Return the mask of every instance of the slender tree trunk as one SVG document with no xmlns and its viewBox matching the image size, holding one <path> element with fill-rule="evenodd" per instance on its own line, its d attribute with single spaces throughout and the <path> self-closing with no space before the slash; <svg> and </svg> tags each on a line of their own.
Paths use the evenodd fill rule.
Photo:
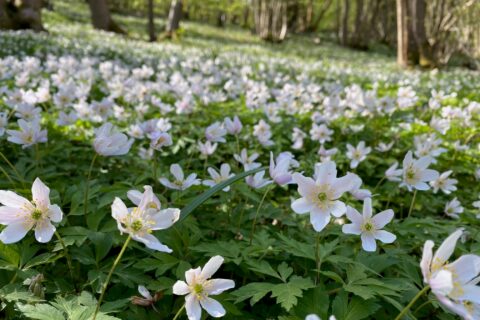
<svg viewBox="0 0 480 320">
<path fill-rule="evenodd" d="M 126 33 L 120 26 L 116 24 L 111 17 L 109 9 L 107 0 L 88 0 L 89 5 L 91 13 L 92 23 L 95 29 L 98 29 L 117 33 L 124 34 Z"/>
<path fill-rule="evenodd" d="M 343 13 L 342 18 L 341 37 L 341 44 L 343 45 L 347 45 L 349 37 L 348 26 L 349 14 L 349 10 L 350 0 L 344 0 Z"/>
<path fill-rule="evenodd" d="M 148 0 L 148 25 L 149 41 L 151 42 L 155 42 L 156 40 L 155 30 L 154 19 L 154 5 L 153 0 Z"/>
<path fill-rule="evenodd" d="M 397 62 L 400 66 L 405 67 L 408 65 L 408 34 L 407 11 L 407 0 L 396 0 L 397 24 Z"/>
<path fill-rule="evenodd" d="M 412 26 L 413 36 L 417 46 L 419 55 L 418 60 L 419 64 L 424 67 L 430 67 L 435 64 L 432 57 L 430 44 L 427 39 L 425 25 L 426 9 L 426 5 L 427 5 L 425 0 L 413 0 L 411 8 L 412 16 Z"/>
<path fill-rule="evenodd" d="M 167 36 L 172 37 L 173 33 L 177 30 L 178 30 L 180 26 L 180 22 L 182 14 L 182 0 L 172 0 L 171 3 L 168 19 L 166 27 Z"/>
</svg>

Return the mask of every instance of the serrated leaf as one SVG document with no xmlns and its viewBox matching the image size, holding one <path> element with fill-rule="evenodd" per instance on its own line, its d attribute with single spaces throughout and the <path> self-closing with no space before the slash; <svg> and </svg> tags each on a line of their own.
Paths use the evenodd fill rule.
<svg viewBox="0 0 480 320">
<path fill-rule="evenodd" d="M 314 286 L 310 279 L 308 279 L 296 276 L 292 276 L 288 283 L 284 283 L 276 285 L 272 288 L 272 297 L 275 297 L 277 302 L 287 311 L 297 304 L 299 297 L 302 297 L 304 290 L 312 288 Z"/>
<path fill-rule="evenodd" d="M 249 265 L 249 269 L 254 272 L 260 273 L 274 277 L 280 280 L 282 280 L 282 278 L 274 268 L 266 261 L 262 260 L 263 261 L 248 261 L 247 264 Z"/>
<path fill-rule="evenodd" d="M 293 270 L 292 268 L 288 266 L 285 262 L 282 262 L 278 267 L 277 269 L 282 281 L 285 282 L 287 281 L 288 277 L 292 274 Z"/>
<path fill-rule="evenodd" d="M 23 314 L 25 316 L 31 319 L 44 320 L 65 320 L 63 313 L 54 307 L 48 304 L 37 304 L 35 305 L 18 305 L 19 309 Z"/>
<path fill-rule="evenodd" d="M 251 283 L 244 286 L 237 290 L 232 292 L 232 295 L 236 297 L 235 303 L 241 302 L 250 298 L 250 305 L 252 306 L 255 304 L 267 294 L 270 292 L 274 284 L 268 283 Z"/>
</svg>

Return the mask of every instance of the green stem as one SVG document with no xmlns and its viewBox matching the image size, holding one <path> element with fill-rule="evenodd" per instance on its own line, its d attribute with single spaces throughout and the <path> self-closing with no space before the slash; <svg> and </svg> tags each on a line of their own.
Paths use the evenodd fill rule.
<svg viewBox="0 0 480 320">
<path fill-rule="evenodd" d="M 129 235 L 122 248 L 116 259 L 113 264 L 108 274 L 105 282 L 103 285 L 102 291 L 98 301 L 97 304 L 95 312 L 93 316 L 93 320 L 95 320 L 98 313 L 105 294 L 108 285 L 110 281 L 112 275 L 114 271 L 121 259 L 131 239 L 131 236 Z"/>
<path fill-rule="evenodd" d="M 0 151 L 0 155 L 3 159 L 14 172 L 21 183 L 24 190 L 26 187 L 24 183 L 24 179 L 22 178 L 17 170 L 4 154 L 1 152 Z"/>
<path fill-rule="evenodd" d="M 75 288 L 76 291 L 76 285 L 74 276 L 74 272 L 72 262 L 71 257 L 69 254 L 69 253 L 68 249 L 63 240 L 63 239 L 58 232 L 59 231 L 55 231 L 55 234 L 61 245 L 64 251 L 68 266 L 70 275 L 72 280 L 73 285 Z"/>
<path fill-rule="evenodd" d="M 91 162 L 87 176 L 87 182 L 84 197 L 84 215 L 86 220 L 86 215 L 88 211 L 88 200 L 89 188 L 89 184 L 93 167 L 96 159 L 97 157 L 97 155 L 96 152 Z"/>
<path fill-rule="evenodd" d="M 416 197 L 417 191 L 417 189 L 415 189 L 411 203 L 407 217 L 410 217 L 411 213 L 412 213 Z"/>
<path fill-rule="evenodd" d="M 379 181 L 374 188 L 372 193 L 374 193 L 376 190 L 381 184 L 384 180 L 385 180 L 386 176 L 383 176 Z"/>
<path fill-rule="evenodd" d="M 271 188 L 268 186 L 257 208 L 253 223 L 252 224 L 252 229 L 251 231 L 249 244 L 251 245 L 253 240 L 254 232 L 255 234 L 256 223 L 259 212 L 267 195 Z"/>
<path fill-rule="evenodd" d="M 7 179 L 12 185 L 13 186 L 15 186 L 15 184 L 7 172 L 1 167 L 0 168 L 0 169 L 4 175 L 5 175 Z"/>
<path fill-rule="evenodd" d="M 426 285 L 421 291 L 420 290 L 417 294 L 410 302 L 400 313 L 395 319 L 396 320 L 400 320 L 409 310 L 418 299 L 426 292 L 430 289 L 430 286 Z"/>
<path fill-rule="evenodd" d="M 185 308 L 185 304 L 183 304 L 181 308 L 178 310 L 173 319 L 174 320 L 176 320 L 180 315 Z"/>
</svg>

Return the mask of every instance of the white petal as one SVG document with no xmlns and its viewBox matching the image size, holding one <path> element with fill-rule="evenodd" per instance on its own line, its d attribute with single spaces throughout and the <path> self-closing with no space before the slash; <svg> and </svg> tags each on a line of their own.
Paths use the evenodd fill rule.
<svg viewBox="0 0 480 320">
<path fill-rule="evenodd" d="M 371 198 L 366 198 L 363 203 L 363 210 L 362 212 L 364 220 L 366 218 L 370 218 L 372 215 L 372 203 Z"/>
<path fill-rule="evenodd" d="M 455 280 L 462 283 L 466 283 L 479 275 L 480 271 L 480 256 L 472 254 L 468 254 L 462 256 L 452 263 L 448 265 L 448 269 L 455 273 L 456 277 Z"/>
<path fill-rule="evenodd" d="M 185 278 L 188 285 L 194 285 L 196 280 L 200 275 L 201 271 L 201 267 L 198 267 L 194 269 L 190 269 L 185 272 Z"/>
<path fill-rule="evenodd" d="M 461 236 L 464 230 L 460 229 L 459 229 L 446 238 L 437 250 L 434 255 L 433 260 L 436 264 L 443 265 L 450 257 L 452 255 L 456 245 L 456 243 Z"/>
<path fill-rule="evenodd" d="M 145 244 L 150 249 L 162 252 L 170 253 L 173 251 L 167 246 L 162 244 L 156 237 L 151 234 L 145 234 L 141 236 L 136 235 L 132 235 L 132 238 Z"/>
<path fill-rule="evenodd" d="M 27 228 L 25 226 L 23 222 L 16 222 L 18 223 L 13 223 L 8 225 L 0 234 L 0 241 L 1 241 L 5 244 L 9 244 L 17 242 L 24 238 L 26 234 L 31 228 L 31 226 Z"/>
<path fill-rule="evenodd" d="M 124 203 L 120 198 L 116 197 L 113 202 L 111 206 L 112 212 L 112 217 L 118 221 L 122 220 L 123 219 L 129 214 L 128 209 Z"/>
<path fill-rule="evenodd" d="M 50 222 L 49 220 L 44 220 L 44 221 L 37 223 L 36 227 L 35 228 L 35 238 L 36 238 L 38 242 L 45 243 L 50 241 L 56 229 Z"/>
<path fill-rule="evenodd" d="M 185 306 L 187 315 L 189 320 L 200 320 L 202 311 L 199 302 L 193 294 L 190 294 L 186 296 L 185 301 Z"/>
<path fill-rule="evenodd" d="M 323 230 L 330 220 L 330 214 L 317 208 L 313 208 L 315 209 L 310 213 L 310 220 L 315 231 L 319 232 Z"/>
<path fill-rule="evenodd" d="M 373 235 L 365 233 L 361 234 L 362 246 L 365 251 L 374 252 L 376 249 L 376 245 L 375 238 Z"/>
<path fill-rule="evenodd" d="M 57 205 L 50 205 L 48 209 L 49 209 L 49 212 L 48 212 L 50 220 L 57 223 L 61 222 L 63 215 L 63 214 L 59 206 Z"/>
<path fill-rule="evenodd" d="M 337 175 L 336 165 L 335 162 L 331 161 L 326 161 L 328 162 L 325 162 L 315 166 L 315 171 L 316 181 L 317 183 L 326 184 L 331 184 L 335 179 Z"/>
<path fill-rule="evenodd" d="M 11 191 L 5 191 L 1 190 L 0 193 L 0 203 L 6 206 L 15 208 L 19 208 L 25 205 L 30 205 L 30 202 L 26 199 L 24 197 L 20 196 L 15 193 Z"/>
<path fill-rule="evenodd" d="M 331 214 L 337 218 L 342 216 L 346 211 L 346 205 L 342 202 L 337 200 L 332 203 L 329 209 L 330 209 Z"/>
<path fill-rule="evenodd" d="M 140 203 L 143 195 L 144 194 L 137 190 L 131 190 L 127 192 L 127 196 L 130 200 L 133 203 L 137 206 L 139 206 Z"/>
<path fill-rule="evenodd" d="M 201 300 L 200 303 L 203 308 L 207 311 L 207 313 L 216 318 L 224 316 L 226 312 L 222 305 L 217 301 L 211 298 L 206 298 Z"/>
<path fill-rule="evenodd" d="M 292 202 L 291 207 L 294 212 L 298 214 L 303 214 L 308 212 L 311 211 L 312 208 L 314 204 L 310 202 L 307 198 L 301 198 Z"/>
<path fill-rule="evenodd" d="M 159 210 L 161 206 L 160 202 L 153 192 L 152 187 L 150 186 L 144 186 L 145 191 L 144 192 L 141 199 L 140 203 L 138 206 L 141 210 L 145 210 L 149 208 L 150 204 L 155 204 L 157 210 Z"/>
<path fill-rule="evenodd" d="M 375 232 L 374 237 L 384 243 L 391 243 L 395 241 L 396 240 L 396 236 L 393 234 L 387 231 L 383 230 L 379 230 Z"/>
<path fill-rule="evenodd" d="M 218 255 L 211 258 L 210 259 L 205 265 L 202 269 L 200 276 L 203 279 L 209 279 L 220 267 L 223 263 L 224 262 L 224 258 Z"/>
<path fill-rule="evenodd" d="M 431 287 L 432 291 L 436 294 L 444 295 L 448 295 L 453 289 L 452 273 L 449 271 L 445 270 L 441 270 L 438 272 L 430 279 L 429 284 Z"/>
<path fill-rule="evenodd" d="M 3 207 L 0 207 L 0 224 L 7 225 L 12 223 L 24 221 L 24 219 L 25 215 L 29 214 L 27 211 L 17 208 L 5 206 L 1 206 Z"/>
<path fill-rule="evenodd" d="M 360 225 L 354 224 L 346 224 L 342 226 L 342 232 L 346 234 L 349 234 L 360 235 L 362 231 L 361 230 Z"/>
<path fill-rule="evenodd" d="M 430 276 L 430 267 L 432 259 L 433 252 L 432 251 L 434 245 L 433 241 L 429 240 L 427 240 L 424 245 L 422 257 L 420 265 L 422 273 L 424 278 L 424 282 L 427 283 Z"/>
<path fill-rule="evenodd" d="M 355 224 L 360 225 L 362 225 L 364 220 L 363 219 L 362 215 L 354 208 L 349 206 L 347 206 L 346 212 L 347 218 Z"/>
<path fill-rule="evenodd" d="M 175 178 L 180 181 L 183 181 L 184 179 L 184 174 L 182 169 L 179 164 L 172 164 L 170 168 L 170 171 Z"/>
<path fill-rule="evenodd" d="M 393 219 L 394 214 L 393 210 L 389 209 L 376 214 L 372 219 L 373 224 L 374 223 L 376 229 L 381 229 Z"/>
<path fill-rule="evenodd" d="M 292 176 L 293 181 L 298 185 L 298 191 L 302 196 L 306 196 L 316 188 L 315 182 L 313 179 L 306 177 L 299 173 L 294 173 Z"/>
<path fill-rule="evenodd" d="M 174 284 L 173 289 L 173 294 L 178 295 L 185 295 L 191 292 L 187 284 L 183 281 L 178 281 Z"/>
<path fill-rule="evenodd" d="M 170 208 L 162 210 L 158 213 L 151 216 L 155 220 L 155 225 L 150 229 L 154 230 L 161 230 L 166 229 L 170 227 L 176 222 L 179 220 L 180 214 L 180 210 L 175 208 Z"/>
<path fill-rule="evenodd" d="M 138 286 L 138 291 L 143 297 L 147 299 L 152 300 L 152 297 L 150 293 L 147 288 L 141 285 Z"/>
<path fill-rule="evenodd" d="M 457 300 L 467 300 L 472 302 L 476 304 L 480 304 L 480 286 L 474 285 L 466 285 L 462 288 L 463 290 L 463 294 L 457 298 L 459 299 Z"/>
<path fill-rule="evenodd" d="M 32 185 L 32 197 L 35 202 L 37 206 L 41 204 L 42 206 L 47 207 L 50 205 L 50 201 L 49 197 L 50 189 L 38 178 L 37 177 Z"/>
<path fill-rule="evenodd" d="M 206 290 L 209 295 L 216 295 L 221 293 L 224 291 L 235 287 L 235 283 L 233 280 L 227 279 L 213 279 L 208 282 L 209 285 L 207 290 L 206 288 Z"/>
<path fill-rule="evenodd" d="M 436 179 L 440 176 L 439 175 L 438 171 L 430 169 L 425 169 L 427 170 L 423 171 L 420 177 L 421 180 L 424 181 L 431 181 Z"/>
</svg>

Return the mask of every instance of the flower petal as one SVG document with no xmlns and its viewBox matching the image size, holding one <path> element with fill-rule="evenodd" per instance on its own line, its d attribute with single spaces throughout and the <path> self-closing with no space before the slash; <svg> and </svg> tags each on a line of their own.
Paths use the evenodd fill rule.
<svg viewBox="0 0 480 320">
<path fill-rule="evenodd" d="M 201 271 L 201 267 L 198 267 L 194 269 L 190 269 L 185 272 L 185 275 L 186 283 L 190 286 L 194 284 L 195 284 L 196 278 L 198 278 L 200 275 Z"/>
<path fill-rule="evenodd" d="M 427 283 L 430 276 L 430 267 L 432 259 L 433 253 L 432 249 L 433 249 L 434 244 L 432 240 L 427 240 L 424 245 L 422 257 L 420 264 L 421 270 L 424 278 L 424 282 Z"/>
<path fill-rule="evenodd" d="M 292 202 L 291 207 L 294 212 L 298 214 L 303 214 L 311 211 L 312 208 L 314 204 L 311 202 L 306 198 L 301 198 Z"/>
<path fill-rule="evenodd" d="M 178 281 L 174 284 L 173 289 L 173 294 L 178 295 L 185 295 L 191 292 L 186 282 L 182 281 Z"/>
<path fill-rule="evenodd" d="M 335 217 L 341 217 L 346 211 L 346 204 L 338 200 L 336 200 L 331 204 L 329 209 L 330 209 L 331 214 Z"/>
<path fill-rule="evenodd" d="M 211 258 L 210 259 L 205 265 L 202 269 L 200 276 L 203 279 L 209 279 L 220 267 L 223 263 L 225 259 L 221 256 L 218 255 Z"/>
<path fill-rule="evenodd" d="M 162 252 L 170 253 L 173 251 L 167 246 L 162 244 L 156 237 L 151 234 L 143 234 L 140 236 L 136 235 L 132 235 L 132 238 L 136 240 L 137 241 L 144 243 L 150 249 Z"/>
<path fill-rule="evenodd" d="M 0 206 L 0 224 L 6 225 L 17 222 L 24 221 L 24 219 L 25 215 L 29 213 L 19 208 L 10 207 L 6 206 L 2 206 L 1 208 Z"/>
<path fill-rule="evenodd" d="M 396 235 L 384 230 L 379 230 L 375 232 L 374 237 L 384 243 L 391 243 L 395 241 L 396 239 Z"/>
<path fill-rule="evenodd" d="M 459 229 L 453 233 L 443 241 L 443 242 L 437 250 L 434 255 L 433 260 L 435 264 L 442 265 L 447 261 L 453 253 L 454 250 L 457 242 L 463 233 L 463 229 Z M 434 271 L 436 270 L 431 270 Z"/>
<path fill-rule="evenodd" d="M 1 241 L 5 244 L 9 244 L 17 242 L 24 238 L 27 233 L 31 228 L 33 226 L 27 227 L 26 227 L 23 221 L 22 222 L 18 222 L 10 224 L 0 233 L 0 241 Z"/>
<path fill-rule="evenodd" d="M 120 198 L 116 197 L 113 202 L 111 206 L 112 212 L 112 217 L 117 220 L 118 223 L 119 221 L 123 219 L 129 214 L 128 209 L 124 203 Z"/>
<path fill-rule="evenodd" d="M 50 201 L 49 197 L 50 189 L 38 178 L 37 177 L 32 185 L 32 198 L 37 205 L 38 206 L 40 205 L 44 207 L 48 207 L 49 204 L 50 206 Z"/>
<path fill-rule="evenodd" d="M 322 210 L 318 208 L 314 208 L 312 212 L 310 214 L 310 220 L 313 227 L 315 231 L 319 232 L 323 230 L 330 220 L 330 216 L 329 212 L 323 211 Z"/>
<path fill-rule="evenodd" d="M 42 243 L 46 243 L 50 241 L 56 229 L 55 226 L 53 226 L 49 220 L 44 220 L 44 221 L 37 223 L 36 227 L 35 228 L 35 237 L 37 241 Z"/>
<path fill-rule="evenodd" d="M 207 290 L 206 288 L 206 290 L 209 295 L 216 295 L 221 293 L 224 291 L 235 287 L 235 283 L 233 280 L 227 279 L 213 279 L 208 282 L 209 285 Z"/>
<path fill-rule="evenodd" d="M 143 195 L 140 191 L 136 190 L 130 190 L 127 192 L 127 196 L 130 200 L 133 203 L 137 206 L 139 206 L 140 203 Z"/>
<path fill-rule="evenodd" d="M 198 299 L 192 294 L 190 294 L 186 296 L 185 301 L 185 306 L 187 315 L 189 320 L 200 320 L 201 318 L 202 311 Z"/>
<path fill-rule="evenodd" d="M 376 229 L 381 229 L 393 219 L 394 215 L 394 214 L 393 210 L 389 209 L 376 214 L 372 219 L 373 224 L 374 223 Z"/>
<path fill-rule="evenodd" d="M 184 174 L 182 169 L 179 164 L 172 164 L 170 168 L 170 171 L 172 175 L 177 179 L 175 180 L 183 181 L 184 179 Z"/>
<path fill-rule="evenodd" d="M 224 316 L 226 312 L 222 305 L 217 301 L 211 298 L 206 298 L 201 300 L 200 303 L 202 307 L 206 310 L 209 315 L 216 318 Z"/>
<path fill-rule="evenodd" d="M 452 263 L 448 265 L 448 269 L 455 273 L 455 280 L 461 283 L 466 283 L 470 281 L 474 278 L 478 276 L 480 272 L 480 256 L 472 254 L 468 254 L 462 256 Z"/>
<path fill-rule="evenodd" d="M 376 246 L 375 237 L 371 234 L 363 233 L 361 236 L 362 244 L 362 248 L 366 251 L 372 252 L 376 251 Z"/>
<path fill-rule="evenodd" d="M 31 205 L 29 201 L 23 197 L 18 195 L 15 193 L 11 191 L 6 191 L 0 190 L 0 203 L 6 206 L 15 208 L 19 208 L 25 205 Z"/>
<path fill-rule="evenodd" d="M 150 228 L 153 230 L 161 230 L 166 229 L 170 227 L 176 222 L 179 220 L 180 214 L 180 210 L 176 208 L 167 208 L 151 216 L 155 222 L 155 225 Z"/>
<path fill-rule="evenodd" d="M 362 233 L 360 226 L 361 225 L 355 224 L 346 224 L 342 226 L 342 232 L 346 234 L 350 234 L 359 235 Z"/>
<path fill-rule="evenodd" d="M 364 219 L 367 218 L 367 219 L 372 217 L 372 203 L 371 198 L 366 198 L 363 203 L 363 207 L 362 214 Z"/>
<path fill-rule="evenodd" d="M 52 221 L 57 223 L 61 222 L 63 215 L 63 214 L 60 207 L 57 205 L 50 205 L 48 209 L 49 209 L 49 219 Z"/>
<path fill-rule="evenodd" d="M 150 293 L 146 287 L 141 285 L 138 286 L 138 291 L 143 297 L 147 299 L 152 300 L 152 297 Z"/>
</svg>

